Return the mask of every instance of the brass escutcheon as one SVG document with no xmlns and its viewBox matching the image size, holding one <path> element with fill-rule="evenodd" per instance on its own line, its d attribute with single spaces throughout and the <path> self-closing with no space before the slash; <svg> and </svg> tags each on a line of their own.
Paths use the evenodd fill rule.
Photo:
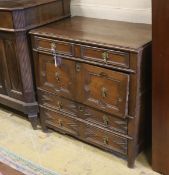
<svg viewBox="0 0 169 175">
<path fill-rule="evenodd" d="M 58 122 L 60 127 L 64 126 L 63 125 L 62 120 L 59 120 Z"/>
<path fill-rule="evenodd" d="M 103 52 L 105 53 L 102 53 L 102 57 L 104 62 L 107 63 L 107 62 L 109 58 L 109 54 L 107 52 Z"/>
<path fill-rule="evenodd" d="M 53 41 L 51 44 L 51 49 L 52 53 L 56 52 L 56 45 Z"/>
<path fill-rule="evenodd" d="M 62 102 L 58 101 L 57 105 L 58 103 L 58 108 L 61 110 L 63 107 Z"/>
<path fill-rule="evenodd" d="M 104 86 L 101 91 L 102 98 L 103 96 L 104 98 L 107 97 L 108 94 L 107 93 L 108 91 Z"/>
<path fill-rule="evenodd" d="M 109 138 L 107 136 L 103 138 L 103 140 L 104 144 L 108 145 L 109 143 Z"/>
<path fill-rule="evenodd" d="M 56 79 L 59 83 L 60 79 L 59 74 L 57 71 L 55 75 L 56 77 Z"/>
<path fill-rule="evenodd" d="M 109 124 L 109 119 L 107 115 L 104 115 L 103 118 L 104 124 L 108 126 Z"/>
<path fill-rule="evenodd" d="M 81 68 L 80 64 L 78 63 L 76 63 L 76 72 L 80 72 Z"/>
</svg>

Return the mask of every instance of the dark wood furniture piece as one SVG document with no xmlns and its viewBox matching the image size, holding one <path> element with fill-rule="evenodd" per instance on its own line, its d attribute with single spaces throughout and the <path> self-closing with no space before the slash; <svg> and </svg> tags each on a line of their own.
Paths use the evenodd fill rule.
<svg viewBox="0 0 169 175">
<path fill-rule="evenodd" d="M 153 117 L 152 134 L 152 157 L 153 169 L 165 175 L 169 175 L 169 77 L 169 41 L 168 43 L 169 37 L 169 1 L 165 0 L 162 1 L 154 0 L 152 1 L 153 17 L 153 108 L 152 113 L 153 111 L 152 119 Z"/>
<path fill-rule="evenodd" d="M 136 156 L 143 147 L 145 143 L 146 120 L 150 117 L 147 110 L 149 107 L 146 101 L 149 95 L 150 88 L 149 84 L 151 55 L 151 26 L 149 25 L 94 19 L 79 17 L 73 17 L 73 18 L 50 24 L 30 32 L 32 39 L 32 43 L 34 54 L 34 59 L 38 100 L 40 107 L 40 116 L 44 130 L 49 127 L 66 134 L 71 135 L 79 139 L 114 153 L 128 159 L 128 166 L 133 167 Z"/>
<path fill-rule="evenodd" d="M 70 0 L 12 0 L 1 0 L 0 3 L 0 103 L 9 107 L 19 110 L 28 115 L 31 121 L 34 128 L 36 127 L 36 121 L 38 110 L 38 105 L 36 101 L 35 96 L 31 66 L 31 60 L 30 58 L 31 54 L 29 51 L 29 42 L 27 36 L 27 31 L 31 29 L 66 17 L 70 16 Z"/>
</svg>

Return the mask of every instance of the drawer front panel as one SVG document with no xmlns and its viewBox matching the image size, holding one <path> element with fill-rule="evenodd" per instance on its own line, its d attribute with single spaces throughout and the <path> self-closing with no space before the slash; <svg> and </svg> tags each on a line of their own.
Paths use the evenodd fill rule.
<svg viewBox="0 0 169 175">
<path fill-rule="evenodd" d="M 61 96 L 64 96 L 68 98 L 73 99 L 74 89 L 74 84 L 75 86 L 74 80 L 75 82 L 74 77 L 75 73 L 74 72 L 74 66 L 75 68 L 74 62 L 69 60 L 63 59 L 61 59 L 61 63 L 57 68 L 55 65 L 53 57 L 43 54 L 39 54 L 38 62 L 36 65 L 36 76 L 38 81 L 37 82 L 39 88 L 46 90 L 50 92 L 56 93 Z"/>
<path fill-rule="evenodd" d="M 105 131 L 104 129 L 96 127 L 95 125 L 90 125 L 90 124 L 74 118 L 63 115 L 55 111 L 50 110 L 46 108 L 42 108 L 41 106 L 40 113 L 41 117 L 43 117 L 45 118 L 45 122 L 47 125 L 51 125 L 57 129 L 61 130 L 66 133 L 70 134 L 83 140 L 93 144 L 97 146 L 111 151 L 115 151 L 124 155 L 127 155 L 127 138 L 124 138 L 115 134 L 111 132 Z"/>
<path fill-rule="evenodd" d="M 56 53 L 60 54 L 69 55 L 67 56 L 71 56 L 75 55 L 73 53 L 73 44 L 66 42 L 59 41 L 55 40 L 46 39 L 44 38 L 36 37 L 36 49 L 41 50 L 43 50 L 49 52 L 53 52 L 53 48 L 54 49 Z"/>
<path fill-rule="evenodd" d="M 83 136 L 85 140 L 90 142 L 91 143 L 104 147 L 110 150 L 113 150 L 117 152 L 122 154 L 127 155 L 127 139 L 116 135 L 99 128 L 91 126 L 92 125 L 86 125 L 85 131 Z"/>
<path fill-rule="evenodd" d="M 78 112 L 77 108 L 77 104 L 74 102 L 67 99 L 66 98 L 57 96 L 57 95 L 42 91 L 38 91 L 38 98 L 39 104 L 44 106 L 51 107 L 59 111 L 70 114 L 70 115 L 77 116 Z"/>
<path fill-rule="evenodd" d="M 70 134 L 74 136 L 79 136 L 79 126 L 77 121 L 76 120 L 72 120 L 72 118 L 66 117 L 60 113 L 58 112 L 53 111 L 45 108 L 40 107 L 40 116 L 44 118 L 42 119 L 45 120 L 45 123 L 53 126 L 60 129 L 61 130 Z"/>
<path fill-rule="evenodd" d="M 86 103 L 85 104 L 104 111 L 118 116 L 122 118 L 126 117 L 126 116 L 128 112 L 128 103 L 129 83 L 129 75 L 98 67 L 86 64 L 84 64 L 83 66 L 84 76 L 85 74 L 84 80 L 85 78 L 83 87 L 84 91 L 83 98 L 84 98 L 83 103 Z"/>
<path fill-rule="evenodd" d="M 82 56 L 84 59 L 88 59 L 90 60 L 99 62 L 111 65 L 114 65 L 122 67 L 129 68 L 129 55 L 130 54 L 121 52 L 108 50 L 98 48 L 83 46 L 82 47 Z"/>
<path fill-rule="evenodd" d="M 121 119 L 117 117 L 115 117 L 106 113 L 104 113 L 100 111 L 90 107 L 79 104 L 78 105 L 78 109 L 80 118 L 87 121 L 91 123 L 96 123 L 96 124 L 108 129 L 124 134 L 127 134 L 127 120 Z"/>
</svg>

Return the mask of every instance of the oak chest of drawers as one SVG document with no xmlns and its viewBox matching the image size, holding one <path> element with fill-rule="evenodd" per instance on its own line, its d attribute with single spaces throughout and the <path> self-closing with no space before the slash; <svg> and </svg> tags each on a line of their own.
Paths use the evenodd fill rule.
<svg viewBox="0 0 169 175">
<path fill-rule="evenodd" d="M 135 158 L 139 152 L 145 146 L 146 121 L 150 116 L 149 112 L 150 106 L 148 100 L 151 90 L 151 30 L 150 25 L 128 23 L 79 17 L 74 17 L 30 31 L 32 42 L 38 99 L 40 106 L 40 116 L 43 128 L 52 128 L 62 133 L 71 135 L 79 139 L 116 154 L 127 159 L 129 167 L 133 167 Z"/>
<path fill-rule="evenodd" d="M 38 111 L 38 105 L 36 101 L 35 95 L 33 78 L 32 71 L 31 55 L 29 45 L 30 42 L 27 36 L 27 32 L 31 29 L 47 24 L 66 17 L 70 16 L 70 0 L 6 0 L 1 0 L 0 3 L 0 104 L 2 104 L 20 111 L 24 113 L 28 116 L 31 121 L 34 128 L 36 128 L 36 122 Z"/>
</svg>

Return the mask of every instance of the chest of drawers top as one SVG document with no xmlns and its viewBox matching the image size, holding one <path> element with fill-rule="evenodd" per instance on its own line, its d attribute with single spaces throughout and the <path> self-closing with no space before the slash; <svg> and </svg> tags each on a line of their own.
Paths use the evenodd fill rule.
<svg viewBox="0 0 169 175">
<path fill-rule="evenodd" d="M 81 17 L 74 17 L 69 19 L 51 24 L 31 31 L 31 34 L 33 34 L 41 36 L 45 36 L 53 38 L 66 40 L 72 42 L 87 44 L 91 44 L 94 46 L 102 46 L 100 47 L 119 49 L 125 51 L 129 51 L 138 52 L 140 48 L 151 42 L 151 25 L 145 24 L 139 24 L 124 22 L 106 20 Z"/>
</svg>

